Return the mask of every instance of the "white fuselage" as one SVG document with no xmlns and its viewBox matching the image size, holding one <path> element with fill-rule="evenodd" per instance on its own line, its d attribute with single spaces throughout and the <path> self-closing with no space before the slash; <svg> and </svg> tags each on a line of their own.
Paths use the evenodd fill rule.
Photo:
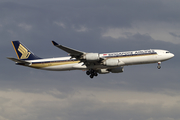
<svg viewBox="0 0 180 120">
<path fill-rule="evenodd" d="M 86 65 L 82 62 L 73 58 L 72 60 L 71 57 L 64 57 L 54 58 L 44 59 L 30 60 L 26 61 L 32 63 L 28 66 L 34 68 L 46 70 L 60 71 L 73 70 L 78 70 L 97 69 L 102 69 L 115 68 L 115 67 L 131 65 L 144 64 L 155 63 L 165 61 L 173 57 L 175 55 L 165 50 L 151 49 L 150 50 L 146 50 L 128 51 L 124 52 L 106 53 L 100 54 L 100 57 L 104 59 L 104 60 L 111 59 L 118 59 L 120 62 L 119 66 L 108 66 L 101 64 Z"/>
</svg>

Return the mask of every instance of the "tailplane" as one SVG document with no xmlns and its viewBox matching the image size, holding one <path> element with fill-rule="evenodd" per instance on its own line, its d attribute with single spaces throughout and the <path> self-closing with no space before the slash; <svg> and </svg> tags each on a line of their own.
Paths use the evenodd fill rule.
<svg viewBox="0 0 180 120">
<path fill-rule="evenodd" d="M 19 60 L 30 60 L 41 59 L 41 58 L 35 55 L 24 45 L 19 41 L 11 41 L 15 51 Z"/>
</svg>

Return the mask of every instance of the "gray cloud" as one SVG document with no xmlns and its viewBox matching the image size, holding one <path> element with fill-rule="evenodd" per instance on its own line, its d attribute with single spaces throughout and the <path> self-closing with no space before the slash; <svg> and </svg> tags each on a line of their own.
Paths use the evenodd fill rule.
<svg viewBox="0 0 180 120">
<path fill-rule="evenodd" d="M 170 32 L 169 34 L 175 37 L 176 37 L 180 38 L 180 35 L 178 35 L 174 33 Z"/>
</svg>

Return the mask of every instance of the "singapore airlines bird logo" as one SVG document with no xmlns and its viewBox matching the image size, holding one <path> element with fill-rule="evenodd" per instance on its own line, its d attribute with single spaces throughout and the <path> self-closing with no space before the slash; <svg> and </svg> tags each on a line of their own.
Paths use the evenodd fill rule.
<svg viewBox="0 0 180 120">
<path fill-rule="evenodd" d="M 22 54 L 20 59 L 27 59 L 30 55 L 32 53 L 28 52 L 28 51 L 25 47 L 20 44 L 18 50 L 18 51 Z"/>
</svg>

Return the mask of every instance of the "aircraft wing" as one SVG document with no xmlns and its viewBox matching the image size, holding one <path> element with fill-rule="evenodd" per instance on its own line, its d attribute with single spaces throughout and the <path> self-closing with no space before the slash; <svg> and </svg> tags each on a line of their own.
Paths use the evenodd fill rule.
<svg viewBox="0 0 180 120">
<path fill-rule="evenodd" d="M 7 57 L 7 59 L 9 59 L 15 62 L 21 64 L 25 64 L 23 65 L 27 64 L 26 65 L 32 64 L 30 62 L 26 62 L 26 61 L 14 58 L 11 58 Z"/>
<path fill-rule="evenodd" d="M 54 41 L 52 41 L 53 45 L 59 48 L 68 53 L 70 53 L 68 54 L 72 57 L 70 58 L 76 58 L 76 59 L 81 61 L 79 62 L 84 62 L 83 66 L 84 65 L 88 65 L 86 66 L 90 65 L 94 65 L 97 64 L 95 65 L 101 64 L 104 59 L 105 58 L 101 58 L 99 53 L 88 53 L 76 50 L 62 45 L 60 45 Z"/>
<path fill-rule="evenodd" d="M 79 51 L 65 46 L 61 45 L 60 45 L 54 41 L 52 41 L 53 45 L 57 47 L 70 54 L 70 56 L 77 58 L 78 58 L 84 54 L 85 54 L 85 52 Z"/>
</svg>

